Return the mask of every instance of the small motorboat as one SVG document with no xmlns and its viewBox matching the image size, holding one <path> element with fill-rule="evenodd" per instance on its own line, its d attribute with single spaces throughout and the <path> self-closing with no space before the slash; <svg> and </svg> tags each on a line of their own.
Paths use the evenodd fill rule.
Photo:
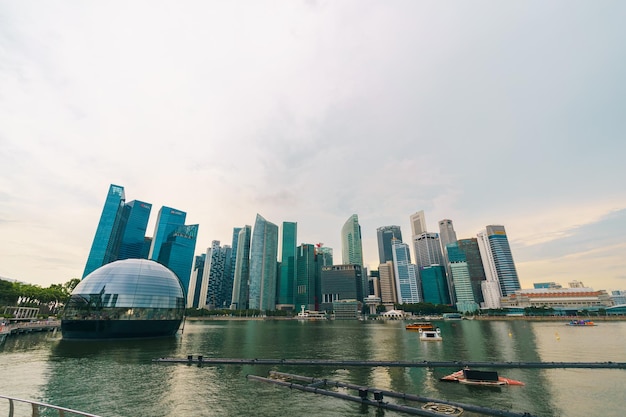
<svg viewBox="0 0 626 417">
<path fill-rule="evenodd" d="M 584 327 L 589 326 L 594 326 L 596 325 L 593 321 L 589 320 L 572 320 L 566 325 L 573 326 L 580 326 Z"/>
<path fill-rule="evenodd" d="M 499 386 L 508 385 L 516 385 L 521 386 L 525 385 L 523 382 L 499 376 L 497 372 L 493 371 L 481 371 L 466 368 L 441 378 L 440 381 L 455 382 L 471 385 Z"/>
<path fill-rule="evenodd" d="M 419 329 L 419 336 L 420 340 L 425 341 L 442 341 L 441 330 L 437 328 L 433 330 L 429 330 Z"/>
<path fill-rule="evenodd" d="M 421 330 L 419 329 L 426 330 L 435 330 L 435 327 L 429 322 L 424 322 L 414 322 L 407 325 L 405 326 L 406 330 Z"/>
</svg>

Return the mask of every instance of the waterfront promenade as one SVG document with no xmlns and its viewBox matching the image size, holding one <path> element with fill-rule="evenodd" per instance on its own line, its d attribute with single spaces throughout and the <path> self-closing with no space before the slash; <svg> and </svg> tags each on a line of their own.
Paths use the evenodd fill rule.
<svg viewBox="0 0 626 417">
<path fill-rule="evenodd" d="M 41 320 L 43 321 L 8 323 L 10 324 L 0 324 L 0 343 L 4 342 L 7 337 L 11 335 L 23 334 L 35 332 L 52 331 L 59 330 L 61 324 L 59 320 Z"/>
</svg>

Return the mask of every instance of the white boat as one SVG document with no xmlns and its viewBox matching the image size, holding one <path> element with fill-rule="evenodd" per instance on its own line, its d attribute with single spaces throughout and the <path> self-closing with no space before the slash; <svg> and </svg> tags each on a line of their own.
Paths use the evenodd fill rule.
<svg viewBox="0 0 626 417">
<path fill-rule="evenodd" d="M 321 311 L 312 311 L 306 310 L 306 312 L 303 305 L 301 310 L 302 311 L 298 313 L 297 318 L 299 320 L 326 320 L 327 316 L 325 312 Z"/>
<path fill-rule="evenodd" d="M 441 330 L 437 328 L 433 330 L 429 330 L 419 329 L 419 336 L 420 340 L 425 341 L 442 341 Z"/>
</svg>

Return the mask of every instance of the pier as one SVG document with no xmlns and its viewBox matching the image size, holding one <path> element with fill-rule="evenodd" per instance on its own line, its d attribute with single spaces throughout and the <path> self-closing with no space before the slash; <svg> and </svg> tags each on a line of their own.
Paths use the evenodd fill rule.
<svg viewBox="0 0 626 417">
<path fill-rule="evenodd" d="M 544 369 L 567 368 L 600 369 L 626 369 L 626 362 L 614 362 L 610 361 L 604 362 L 487 362 L 465 361 L 371 361 L 349 360 L 317 359 L 259 359 L 223 358 L 208 358 L 201 355 L 194 357 L 190 355 L 186 358 L 163 358 L 153 359 L 153 362 L 162 363 L 196 365 L 202 366 L 221 365 L 276 365 L 309 366 L 356 367 L 382 367 L 431 368 L 461 368 L 465 367 L 478 368 L 529 368 Z"/>
<path fill-rule="evenodd" d="M 23 322 L 19 322 L 1 325 L 0 326 L 0 343 L 2 343 L 8 336 L 27 333 L 49 331 L 55 331 L 60 329 L 61 322 L 57 320 L 46 320 L 48 321 Z"/>
</svg>

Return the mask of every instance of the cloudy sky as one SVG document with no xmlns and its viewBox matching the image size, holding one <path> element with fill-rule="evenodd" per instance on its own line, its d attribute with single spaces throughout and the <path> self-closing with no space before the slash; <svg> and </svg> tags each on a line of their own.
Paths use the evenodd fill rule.
<svg viewBox="0 0 626 417">
<path fill-rule="evenodd" d="M 203 253 L 214 239 L 230 245 L 233 227 L 254 223 L 256 213 L 279 225 L 284 221 L 298 221 L 298 243 L 322 243 L 334 249 L 336 263 L 341 262 L 340 229 L 354 212 L 360 217 L 366 264 L 377 269 L 376 227 L 400 224 L 406 241 L 410 236 L 409 215 L 424 209 L 429 230 L 437 232 L 439 219 L 452 219 L 459 238 L 470 238 L 490 223 L 505 225 L 523 288 L 535 282 L 579 280 L 596 289 L 626 289 L 626 24 L 626 1 L 465 1 L 461 2 L 340 0 L 334 1 L 0 1 L 0 276 L 45 286 L 81 276 L 110 183 L 125 186 L 127 201 L 137 199 L 153 204 L 149 235 L 162 204 L 187 212 L 187 224 L 200 224 L 196 253 Z"/>
</svg>

